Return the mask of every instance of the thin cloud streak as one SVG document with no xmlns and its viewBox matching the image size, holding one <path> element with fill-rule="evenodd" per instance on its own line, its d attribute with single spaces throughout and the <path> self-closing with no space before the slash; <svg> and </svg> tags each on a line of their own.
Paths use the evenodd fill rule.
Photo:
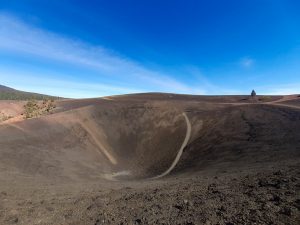
<svg viewBox="0 0 300 225">
<path fill-rule="evenodd" d="M 0 84 L 9 86 L 20 90 L 45 94 L 70 98 L 82 98 L 101 97 L 111 95 L 123 94 L 130 93 L 137 93 L 142 92 L 141 90 L 132 88 L 127 88 L 109 84 L 98 84 L 86 82 L 82 82 L 58 79 L 48 78 L 39 78 L 38 74 L 29 74 L 16 71 L 10 71 L 0 70 L 0 77 L 1 81 L 7 81 Z"/>
<path fill-rule="evenodd" d="M 135 61 L 119 56 L 100 46 L 92 46 L 83 42 L 77 41 L 43 30 L 30 26 L 15 18 L 4 14 L 0 15 L 0 49 L 18 54 L 22 54 L 45 58 L 78 66 L 84 67 L 98 71 L 100 76 L 109 76 L 125 78 L 132 82 L 143 82 L 153 86 L 162 91 L 189 93 L 195 93 L 194 89 L 172 78 L 163 72 L 150 70 L 144 67 Z"/>
<path fill-rule="evenodd" d="M 257 94 L 268 95 L 285 95 L 296 94 L 300 94 L 300 83 L 293 83 L 289 84 L 283 84 L 279 86 L 280 85 L 272 85 L 260 86 L 256 88 L 257 92 Z"/>
</svg>

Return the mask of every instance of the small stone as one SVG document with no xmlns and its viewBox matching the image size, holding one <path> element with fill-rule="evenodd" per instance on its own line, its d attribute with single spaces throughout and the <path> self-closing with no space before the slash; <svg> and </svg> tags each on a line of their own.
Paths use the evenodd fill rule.
<svg viewBox="0 0 300 225">
<path fill-rule="evenodd" d="M 291 177 L 291 181 L 293 182 L 297 181 L 297 178 L 293 177 Z"/>
<path fill-rule="evenodd" d="M 181 211 L 182 209 L 183 211 L 183 207 L 179 205 L 178 205 L 173 206 L 177 209 Z"/>
<path fill-rule="evenodd" d="M 294 202 L 294 206 L 299 210 L 300 210 L 300 199 L 298 199 Z"/>
<path fill-rule="evenodd" d="M 7 220 L 11 223 L 18 223 L 19 221 L 18 217 L 14 216 L 11 217 Z"/>
<path fill-rule="evenodd" d="M 141 224 L 142 220 L 141 222 L 141 219 L 136 219 L 135 222 L 135 224 Z"/>
<path fill-rule="evenodd" d="M 271 199 L 270 200 L 275 202 L 278 203 L 281 201 L 280 197 L 277 195 L 273 195 Z"/>
<path fill-rule="evenodd" d="M 222 206 L 217 209 L 220 211 L 225 212 L 226 211 L 224 206 Z"/>
<path fill-rule="evenodd" d="M 281 213 L 288 216 L 291 216 L 292 212 L 291 208 L 287 207 L 285 207 L 281 209 L 280 212 Z"/>
<path fill-rule="evenodd" d="M 211 221 L 207 220 L 206 219 L 205 225 L 211 225 L 212 224 Z"/>
<path fill-rule="evenodd" d="M 224 224 L 229 225 L 233 225 L 235 224 L 231 222 L 227 222 Z"/>
<path fill-rule="evenodd" d="M 282 175 L 282 172 L 279 170 L 273 173 L 275 175 Z"/>
</svg>

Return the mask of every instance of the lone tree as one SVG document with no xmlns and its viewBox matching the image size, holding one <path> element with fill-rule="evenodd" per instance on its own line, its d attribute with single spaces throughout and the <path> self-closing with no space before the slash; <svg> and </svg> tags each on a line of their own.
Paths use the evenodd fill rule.
<svg viewBox="0 0 300 225">
<path fill-rule="evenodd" d="M 256 95 L 256 92 L 253 90 L 252 89 L 251 96 L 253 99 Z"/>
</svg>

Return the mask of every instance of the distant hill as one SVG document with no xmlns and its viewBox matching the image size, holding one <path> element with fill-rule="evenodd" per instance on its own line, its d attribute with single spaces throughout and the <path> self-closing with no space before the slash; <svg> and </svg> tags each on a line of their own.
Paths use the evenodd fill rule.
<svg viewBox="0 0 300 225">
<path fill-rule="evenodd" d="M 37 100 L 52 99 L 62 99 L 59 97 L 46 95 L 35 93 L 28 92 L 22 91 L 17 90 L 6 86 L 0 85 L 0 100 L 28 100 L 33 99 Z"/>
</svg>

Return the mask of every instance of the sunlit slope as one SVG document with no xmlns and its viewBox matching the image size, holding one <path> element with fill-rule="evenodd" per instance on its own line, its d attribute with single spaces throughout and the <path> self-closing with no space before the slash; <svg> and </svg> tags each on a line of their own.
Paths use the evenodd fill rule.
<svg viewBox="0 0 300 225">
<path fill-rule="evenodd" d="M 300 109 L 278 105 L 271 105 L 252 104 L 248 105 L 236 105 L 208 112 L 189 113 L 191 121 L 202 118 L 203 122 L 203 127 L 191 140 L 174 172 L 185 172 L 209 170 L 227 171 L 231 169 L 243 170 L 249 168 L 268 166 L 275 162 L 282 162 L 292 160 L 299 161 L 300 153 Z"/>
</svg>

